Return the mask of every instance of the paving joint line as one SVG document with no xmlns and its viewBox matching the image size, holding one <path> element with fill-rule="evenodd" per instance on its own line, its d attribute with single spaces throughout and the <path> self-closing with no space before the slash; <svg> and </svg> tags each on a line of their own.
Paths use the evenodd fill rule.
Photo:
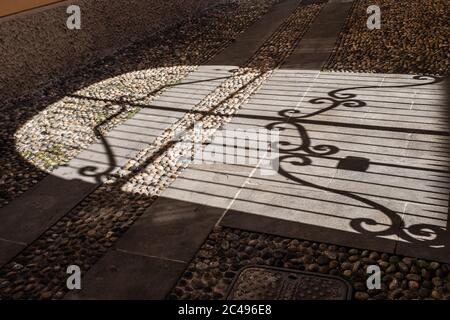
<svg viewBox="0 0 450 320">
<path fill-rule="evenodd" d="M 115 248 L 116 251 L 124 253 L 135 256 L 139 256 L 149 258 L 161 260 L 165 261 L 174 262 L 182 264 L 187 264 L 188 262 L 186 261 L 164 257 L 152 255 L 149 255 L 136 252 L 122 249 L 118 248 Z"/>
</svg>

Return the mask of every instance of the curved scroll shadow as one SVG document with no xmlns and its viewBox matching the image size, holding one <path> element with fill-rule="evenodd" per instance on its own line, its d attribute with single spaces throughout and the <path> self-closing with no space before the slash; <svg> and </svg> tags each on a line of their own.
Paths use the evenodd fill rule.
<svg viewBox="0 0 450 320">
<path fill-rule="evenodd" d="M 292 174 L 283 168 L 283 164 L 289 163 L 296 166 L 307 166 L 312 164 L 311 156 L 318 157 L 324 157 L 339 153 L 339 147 L 332 145 L 313 145 L 306 129 L 300 122 L 301 119 L 310 118 L 336 108 L 340 106 L 352 108 L 360 108 L 368 105 L 363 101 L 357 99 L 357 94 L 351 93 L 345 93 L 342 91 L 371 88 L 379 88 L 375 86 L 360 86 L 350 88 L 338 89 L 330 91 L 327 97 L 311 99 L 309 102 L 315 104 L 323 104 L 328 102 L 330 105 L 312 113 L 306 115 L 298 116 L 299 110 L 293 109 L 284 109 L 279 112 L 280 120 L 272 123 L 265 127 L 269 130 L 274 129 L 283 124 L 289 123 L 294 126 L 298 134 L 299 144 L 294 146 L 290 143 L 285 141 L 280 141 L 279 145 L 280 155 L 278 160 L 279 164 L 278 173 L 284 177 L 296 183 L 309 187 L 343 196 L 357 201 L 382 213 L 390 219 L 391 225 L 386 229 L 382 231 L 371 231 L 363 226 L 368 225 L 374 226 L 379 224 L 376 220 L 367 217 L 353 219 L 350 223 L 351 227 L 357 232 L 365 234 L 370 234 L 375 237 L 398 235 L 401 239 L 414 243 L 424 241 L 413 236 L 434 238 L 431 240 L 426 240 L 430 246 L 442 245 L 442 241 L 447 237 L 446 232 L 440 227 L 424 223 L 416 224 L 406 227 L 404 222 L 401 216 L 386 206 L 352 192 L 328 187 L 309 182 Z M 426 76 L 413 76 L 412 79 L 419 80 L 432 80 L 425 83 L 394 86 L 386 86 L 382 88 L 396 88 L 420 86 L 438 83 L 444 80 L 444 77 Z M 284 128 L 279 128 L 279 130 L 284 130 Z"/>
</svg>

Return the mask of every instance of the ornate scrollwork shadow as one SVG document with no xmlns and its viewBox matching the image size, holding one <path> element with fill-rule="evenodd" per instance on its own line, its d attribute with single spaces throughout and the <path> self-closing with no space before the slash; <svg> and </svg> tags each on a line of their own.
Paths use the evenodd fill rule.
<svg viewBox="0 0 450 320">
<path fill-rule="evenodd" d="M 379 88 L 375 86 L 362 86 L 350 88 L 338 89 L 330 91 L 327 97 L 315 98 L 308 101 L 313 104 L 330 104 L 319 110 L 306 115 L 300 115 L 300 111 L 296 109 L 285 109 L 278 112 L 280 120 L 265 126 L 269 130 L 279 128 L 284 131 L 286 124 L 293 126 L 298 136 L 298 143 L 294 144 L 282 140 L 279 145 L 280 156 L 278 173 L 293 182 L 316 189 L 340 195 L 357 201 L 384 214 L 390 221 L 390 225 L 382 231 L 370 231 L 364 226 L 376 226 L 380 224 L 372 218 L 365 217 L 353 219 L 350 224 L 355 231 L 364 234 L 369 234 L 374 237 L 384 237 L 397 235 L 403 240 L 413 243 L 427 241 L 427 245 L 432 246 L 442 245 L 444 240 L 448 238 L 447 231 L 437 226 L 428 224 L 417 224 L 406 226 L 401 215 L 378 202 L 348 191 L 328 187 L 309 182 L 289 172 L 282 165 L 288 163 L 295 166 L 307 166 L 313 163 L 313 157 L 324 157 L 337 154 L 340 149 L 335 145 L 313 145 L 306 128 L 301 123 L 302 119 L 310 118 L 338 107 L 355 108 L 361 108 L 367 105 L 364 101 L 357 99 L 357 94 L 344 92 L 349 90 Z M 442 82 L 444 78 L 432 76 L 413 76 L 412 79 L 419 80 L 432 80 L 425 83 L 394 86 L 385 86 L 381 88 L 397 88 L 427 85 Z M 427 237 L 432 239 L 426 240 L 422 239 Z"/>
</svg>

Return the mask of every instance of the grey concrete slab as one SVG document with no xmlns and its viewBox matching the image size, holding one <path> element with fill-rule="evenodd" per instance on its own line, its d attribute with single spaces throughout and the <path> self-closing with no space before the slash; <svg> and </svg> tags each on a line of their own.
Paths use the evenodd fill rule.
<svg viewBox="0 0 450 320">
<path fill-rule="evenodd" d="M 435 248 L 431 247 L 424 242 L 423 243 L 419 242 L 411 243 L 399 242 L 396 248 L 395 252 L 396 254 L 411 257 L 415 257 L 429 260 L 450 263 L 450 256 L 447 244 L 450 242 L 450 239 L 447 238 L 445 247 L 438 248 L 440 247 Z"/>
<path fill-rule="evenodd" d="M 432 235 L 427 235 L 427 227 L 437 234 L 445 249 L 450 243 L 448 236 L 448 204 L 450 195 L 449 150 L 449 131 L 442 128 L 447 122 L 443 117 L 432 117 L 438 112 L 446 114 L 446 107 L 434 104 L 433 108 L 413 110 L 415 90 L 409 88 L 419 82 L 411 76 L 392 77 L 387 80 L 396 83 L 387 88 L 385 75 L 347 74 L 324 72 L 304 83 L 289 69 L 289 84 L 285 95 L 282 89 L 277 92 L 277 83 L 283 83 L 282 75 L 278 74 L 278 80 L 270 79 L 248 102 L 229 125 L 235 128 L 278 123 L 285 129 L 280 133 L 280 141 L 285 145 L 280 147 L 281 166 L 277 175 L 263 177 L 255 171 L 236 195 L 232 204 L 221 221 L 221 225 L 255 231 L 364 248 L 394 252 L 397 245 L 398 253 L 445 261 L 450 261 L 444 250 L 433 246 Z M 444 93 L 445 89 L 442 85 L 433 87 L 436 95 Z M 279 114 L 279 111 L 296 108 L 297 113 Z M 403 88 L 398 91 L 393 85 Z"/>
<path fill-rule="evenodd" d="M 329 57 L 329 52 L 322 53 L 324 52 L 317 52 L 313 54 L 309 52 L 299 52 L 291 56 L 287 63 L 283 64 L 282 68 L 298 69 L 303 70 L 320 70 L 323 64 Z"/>
<path fill-rule="evenodd" d="M 93 185 L 94 189 L 102 183 L 107 177 L 101 173 L 113 172 L 119 168 L 119 167 L 106 161 L 109 159 L 88 159 L 78 158 L 73 160 L 67 165 L 63 166 L 58 169 L 58 175 L 54 175 L 55 178 L 59 178 L 68 181 L 81 181 L 87 184 Z M 117 157 L 114 159 L 118 159 L 123 161 L 125 159 L 122 157 Z M 63 198 L 60 198 L 62 202 Z"/>
<path fill-rule="evenodd" d="M 365 116 L 367 120 L 372 120 L 390 122 L 403 123 L 407 126 L 423 125 L 430 129 L 436 128 L 438 130 L 445 130 L 447 123 L 448 119 L 445 118 L 433 117 L 430 115 L 425 117 L 422 112 L 422 116 L 418 115 L 413 111 L 406 114 L 404 113 L 389 113 L 384 110 L 377 110 L 373 106 Z"/>
<path fill-rule="evenodd" d="M 327 4 L 323 9 L 320 15 L 316 19 L 315 23 L 320 24 L 332 22 L 337 23 L 343 23 L 347 17 L 348 12 L 351 7 L 353 0 L 330 0 Z"/>
<path fill-rule="evenodd" d="M 296 82 L 301 81 L 308 78 L 314 78 L 318 76 L 319 72 L 319 70 L 306 70 L 284 69 L 277 69 L 275 70 L 274 70 L 270 79 L 277 80 L 288 81 L 296 83 Z"/>
<path fill-rule="evenodd" d="M 306 38 L 302 40 L 301 46 L 297 47 L 294 52 L 294 55 L 301 53 L 320 53 L 324 52 L 327 53 L 332 51 L 335 45 L 336 38 L 334 37 L 329 37 L 325 38 L 323 37 L 320 37 L 316 38 Z"/>
<path fill-rule="evenodd" d="M 408 144 L 408 151 L 407 155 L 421 158 L 425 158 L 436 160 L 440 160 L 448 163 L 448 159 L 450 152 L 450 137 L 433 135 L 411 134 Z"/>
<path fill-rule="evenodd" d="M 114 131 L 108 134 L 108 139 L 121 140 L 125 142 L 131 142 L 135 141 L 143 143 L 151 143 L 154 139 L 161 132 L 161 128 L 153 127 L 147 127 L 143 128 L 143 127 L 130 126 L 127 124 L 123 124 L 116 127 Z"/>
<path fill-rule="evenodd" d="M 78 180 L 66 180 L 50 175 L 45 178 L 28 192 L 25 193 L 20 197 L 8 205 L 0 209 L 0 238 L 16 242 L 29 243 L 35 239 L 75 206 L 85 197 L 95 189 L 98 185 Z"/>
<path fill-rule="evenodd" d="M 374 128 L 385 128 L 388 132 L 390 129 L 395 130 L 409 131 L 411 133 L 425 133 L 441 135 L 447 135 L 448 129 L 448 125 L 444 122 L 438 124 L 430 122 L 425 121 L 421 121 L 415 118 L 414 117 L 415 121 L 408 121 L 403 118 L 405 117 L 392 115 L 391 117 L 387 116 L 380 117 L 379 115 L 375 115 L 367 113 L 367 118 L 365 119 L 363 124 L 366 126 L 370 126 Z"/>
<path fill-rule="evenodd" d="M 299 0 L 287 0 L 279 3 L 272 7 L 270 11 L 259 20 L 251 26 L 231 45 L 223 52 L 219 54 L 208 63 L 208 65 L 220 65 L 224 64 L 239 65 L 243 65 L 251 55 L 253 55 L 259 48 L 275 31 L 281 24 L 295 9 L 301 1 Z"/>
<path fill-rule="evenodd" d="M 395 241 L 397 222 L 377 208 L 382 206 L 396 212 L 396 217 L 400 218 L 404 208 L 405 204 L 399 201 L 391 201 L 366 197 L 362 200 L 354 197 L 354 193 L 350 192 L 335 191 L 331 188 L 319 185 L 316 187 L 304 178 L 307 188 L 301 190 L 287 187 L 277 189 L 268 185 L 254 185 L 248 184 L 239 194 L 230 209 L 231 210 L 255 214 L 255 225 L 251 230 L 259 229 L 257 219 L 261 216 L 282 219 L 286 225 L 293 223 L 301 223 L 306 225 L 317 226 L 348 232 L 356 237 L 361 231 L 358 222 L 367 219 L 376 221 L 375 225 L 364 225 L 364 232 L 358 241 L 363 241 L 364 237 L 370 233 L 375 233 L 390 230 L 386 237 Z M 220 222 L 224 226 L 224 219 Z M 297 237 L 302 238 L 300 232 Z M 325 242 L 332 242 L 332 238 Z"/>
<path fill-rule="evenodd" d="M 65 297 L 66 300 L 89 300 L 93 299 L 98 300 L 123 300 L 127 299 L 150 300 L 162 300 L 166 297 L 185 268 L 186 264 L 180 262 L 160 259 L 132 254 L 126 252 L 113 250 L 109 252 L 82 277 L 82 289 L 69 292 Z"/>
<path fill-rule="evenodd" d="M 313 158 L 311 165 L 297 165 L 289 162 L 289 160 L 302 162 L 300 161 L 302 160 L 293 158 L 282 163 L 283 172 L 279 172 L 270 175 L 260 170 L 255 171 L 248 181 L 249 186 L 253 188 L 266 187 L 273 187 L 274 193 L 282 195 L 291 190 L 300 193 L 315 190 L 309 184 L 319 185 L 324 187 L 328 187 L 336 173 L 335 161 L 329 159 Z M 297 179 L 298 183 L 293 183 L 293 179 Z M 280 156 L 284 156 L 282 152 Z"/>
<path fill-rule="evenodd" d="M 181 174 L 161 196 L 165 198 L 194 203 L 222 209 L 228 208 L 233 199 L 250 174 L 253 169 L 253 166 L 244 166 L 220 164 L 201 164 L 197 165 L 192 165 Z"/>
<path fill-rule="evenodd" d="M 448 248 L 450 241 L 448 211 L 448 206 L 434 206 L 408 203 L 405 210 L 403 217 L 404 224 L 399 232 L 399 240 L 396 247 L 396 253 L 401 255 L 412 256 L 433 260 L 450 262 L 450 252 Z"/>
<path fill-rule="evenodd" d="M 281 69 L 295 69 L 320 70 L 322 66 L 327 60 L 333 49 L 339 34 L 344 24 L 351 7 L 351 2 L 347 1 L 339 2 L 327 2 L 319 14 L 314 21 L 309 31 L 304 36 L 294 51 L 283 65 Z"/>
<path fill-rule="evenodd" d="M 211 230 L 223 213 L 223 209 L 179 200 L 171 198 L 160 197 L 139 219 L 125 235 L 120 240 L 117 245 L 118 249 L 137 254 L 157 257 L 189 262 L 191 258 L 206 239 Z"/>
<path fill-rule="evenodd" d="M 337 34 L 341 30 L 343 26 L 342 21 L 335 21 L 337 22 L 329 21 L 320 21 L 316 20 L 315 23 L 317 27 L 310 29 L 307 34 L 307 38 L 305 39 L 325 39 L 329 38 L 333 39 L 333 43 L 336 44 L 336 40 Z"/>
<path fill-rule="evenodd" d="M 344 109 L 344 110 L 330 110 L 326 112 L 322 112 L 324 108 L 320 109 L 312 108 L 308 105 L 305 107 L 299 106 L 297 109 L 300 115 L 301 116 L 306 115 L 303 118 L 299 117 L 291 117 L 291 122 L 302 125 L 313 124 L 333 126 L 347 127 L 349 123 L 353 126 L 364 126 L 365 124 L 364 115 L 365 113 L 362 109 L 361 112 L 357 114 L 352 113 L 352 111 Z"/>
<path fill-rule="evenodd" d="M 399 201 L 433 205 L 440 205 L 447 206 L 448 200 L 448 188 L 430 186 L 425 181 L 412 178 L 404 178 L 387 174 L 370 174 L 366 172 L 358 172 L 347 170 L 338 170 L 330 186 L 332 188 L 343 190 L 365 196 L 367 195 L 387 199 L 392 199 Z M 391 172 L 395 173 L 395 167 L 393 167 Z"/>
<path fill-rule="evenodd" d="M 11 259 L 16 256 L 18 252 L 22 251 L 26 246 L 25 244 L 21 243 L 13 242 L 0 239 L 0 266 L 2 266 L 8 262 Z"/>
<path fill-rule="evenodd" d="M 238 113 L 231 124 L 233 126 L 240 125 L 244 126 L 247 125 L 252 126 L 257 125 L 261 127 L 280 120 L 280 112 L 290 109 L 295 109 L 303 101 L 305 96 L 317 77 L 319 73 L 318 71 L 308 72 L 310 71 L 291 72 L 291 70 L 275 70 L 272 75 L 261 87 L 256 95 Z"/>
<path fill-rule="evenodd" d="M 384 74 L 372 73 L 358 73 L 336 72 L 322 72 L 318 75 L 320 79 L 338 81 L 340 81 L 345 84 L 346 83 L 357 84 L 357 87 L 367 87 L 368 83 L 370 88 L 374 84 L 378 84 L 382 81 L 380 85 L 383 83 L 386 77 Z"/>
</svg>

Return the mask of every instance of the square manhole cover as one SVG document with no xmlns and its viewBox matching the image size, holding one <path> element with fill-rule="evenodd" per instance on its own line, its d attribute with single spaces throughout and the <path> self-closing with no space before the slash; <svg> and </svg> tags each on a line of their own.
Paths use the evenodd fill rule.
<svg viewBox="0 0 450 320">
<path fill-rule="evenodd" d="M 230 300 L 349 300 L 351 297 L 351 287 L 348 282 L 340 278 L 326 275 L 315 274 L 287 269 L 274 268 L 261 266 L 251 266 L 243 269 L 235 278 L 231 286 L 227 299 Z"/>
</svg>

